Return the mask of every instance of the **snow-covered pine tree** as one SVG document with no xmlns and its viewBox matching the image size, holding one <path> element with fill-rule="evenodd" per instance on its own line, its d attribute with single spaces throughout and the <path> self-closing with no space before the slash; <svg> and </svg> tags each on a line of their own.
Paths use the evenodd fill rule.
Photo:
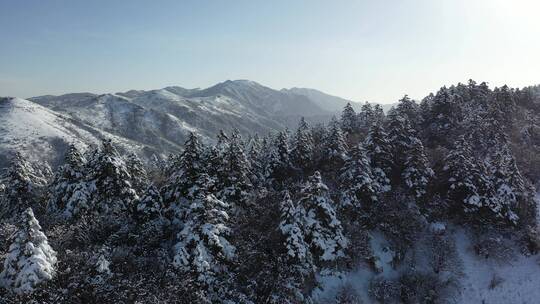
<svg viewBox="0 0 540 304">
<path fill-rule="evenodd" d="M 198 287 L 206 292 L 216 301 L 221 295 L 222 285 L 229 274 L 228 266 L 233 262 L 236 256 L 236 249 L 229 241 L 231 230 L 227 225 L 230 219 L 226 211 L 229 206 L 208 192 L 209 177 L 205 174 L 201 174 L 192 188 L 192 192 L 189 200 L 183 227 L 177 236 L 178 242 L 174 247 L 174 256 L 173 265 L 181 272 L 192 277 L 197 283 Z"/>
<path fill-rule="evenodd" d="M 366 138 L 363 143 L 364 148 L 370 161 L 373 175 L 378 184 L 381 186 L 381 191 L 385 192 L 391 190 L 390 180 L 389 178 L 392 172 L 393 164 L 392 146 L 388 139 L 388 135 L 384 130 L 381 124 L 374 123 L 371 127 Z"/>
<path fill-rule="evenodd" d="M 70 217 L 78 213 L 84 209 L 89 209 L 90 200 L 90 195 L 85 177 L 85 170 L 86 160 L 82 154 L 75 145 L 71 144 L 65 156 L 64 164 L 58 168 L 53 181 L 49 187 L 49 192 L 48 209 L 53 212 L 59 212 L 64 214 L 65 216 Z"/>
<path fill-rule="evenodd" d="M 385 114 L 383 109 L 381 105 L 379 104 L 375 104 L 375 105 L 373 108 L 373 123 L 375 123 L 380 124 L 384 122 L 385 118 Z"/>
<path fill-rule="evenodd" d="M 417 198 L 423 197 L 426 193 L 428 185 L 434 175 L 434 173 L 429 164 L 429 162 L 425 154 L 424 148 L 420 139 L 414 138 L 410 144 L 409 150 L 406 150 L 406 157 L 401 175 L 404 184 L 411 194 Z"/>
<path fill-rule="evenodd" d="M 292 173 L 293 167 L 291 160 L 289 145 L 289 140 L 286 132 L 283 131 L 278 133 L 274 143 L 274 147 L 271 151 L 269 157 L 266 172 L 267 170 L 267 177 L 271 178 L 277 185 L 283 183 L 286 179 L 290 177 Z"/>
<path fill-rule="evenodd" d="M 407 119 L 413 129 L 418 130 L 420 117 L 419 112 L 419 105 L 407 95 L 400 99 L 398 103 L 395 107 L 393 111 L 395 111 L 398 115 Z"/>
<path fill-rule="evenodd" d="M 309 244 L 306 243 L 304 235 L 305 215 L 305 210 L 300 206 L 295 206 L 287 189 L 280 204 L 280 221 L 278 229 L 281 237 L 281 241 L 276 265 L 277 277 L 268 301 L 270 303 L 304 303 L 308 298 L 305 292 L 305 285 L 307 281 L 313 278 L 315 270 Z"/>
<path fill-rule="evenodd" d="M 222 171 L 225 172 L 223 179 L 223 187 L 219 192 L 218 197 L 223 200 L 229 202 L 235 212 L 242 212 L 247 210 L 249 202 L 248 196 L 252 186 L 250 179 L 250 169 L 249 162 L 244 152 L 244 144 L 241 136 L 238 130 L 236 128 L 232 133 L 226 150 L 224 154 L 224 164 L 225 166 Z"/>
<path fill-rule="evenodd" d="M 137 203 L 135 213 L 138 220 L 142 222 L 148 222 L 162 216 L 162 212 L 164 208 L 163 200 L 158 188 L 155 185 L 151 184 L 147 189 L 145 193 Z"/>
<path fill-rule="evenodd" d="M 358 115 L 358 121 L 360 125 L 361 128 L 365 131 L 367 131 L 371 125 L 372 125 L 374 120 L 373 121 L 374 114 L 372 105 L 368 102 L 365 102 L 362 106 L 360 112 L 356 115 Z"/>
<path fill-rule="evenodd" d="M 314 175 L 310 177 L 308 181 L 301 190 L 301 195 L 298 205 L 306 211 L 305 228 L 305 237 L 306 241 L 310 246 L 311 251 L 316 259 L 321 262 L 327 262 L 334 261 L 344 256 L 344 250 L 347 246 L 347 240 L 343 234 L 343 229 L 341 223 L 337 218 L 334 203 L 330 197 L 328 188 L 322 181 L 320 173 L 317 170 Z"/>
<path fill-rule="evenodd" d="M 295 167 L 301 170 L 305 173 L 308 172 L 313 165 L 314 144 L 310 128 L 304 118 L 303 116 L 300 121 L 294 137 L 294 145 L 291 152 L 291 156 L 293 163 Z"/>
<path fill-rule="evenodd" d="M 126 163 L 126 167 L 131 177 L 131 182 L 130 180 L 132 186 L 136 191 L 139 196 L 145 191 L 148 186 L 149 180 L 148 174 L 146 169 L 143 163 L 139 157 L 134 153 L 129 153 L 126 158 L 125 163 Z"/>
<path fill-rule="evenodd" d="M 391 144 L 393 159 L 393 167 L 391 176 L 389 176 L 393 184 L 398 184 L 402 173 L 405 168 L 405 163 L 408 152 L 411 148 L 413 141 L 417 140 L 416 132 L 411 127 L 407 118 L 399 115 L 397 111 L 393 110 L 388 114 L 388 125 L 386 129 L 388 130 L 388 139 Z"/>
<path fill-rule="evenodd" d="M 21 223 L 7 254 L 3 270 L 0 274 L 0 286 L 19 294 L 25 294 L 32 293 L 37 286 L 53 278 L 55 274 L 57 260 L 56 253 L 49 245 L 46 235 L 42 232 L 41 227 L 35 217 L 31 208 L 27 208 L 24 212 L 21 218 Z"/>
<path fill-rule="evenodd" d="M 251 139 L 249 143 L 249 149 L 247 155 L 248 160 L 251 171 L 250 179 L 255 188 L 263 186 L 265 181 L 264 172 L 265 167 L 264 163 L 263 156 L 265 152 L 263 149 L 264 140 L 262 140 L 256 133 Z"/>
<path fill-rule="evenodd" d="M 324 163 L 328 166 L 328 169 L 334 172 L 339 170 L 343 165 L 344 162 L 347 158 L 347 145 L 339 123 L 335 117 L 333 117 L 329 124 L 329 128 L 324 147 L 325 151 L 323 159 Z"/>
<path fill-rule="evenodd" d="M 202 174 L 206 174 L 206 164 L 204 163 L 203 154 L 204 148 L 200 142 L 196 134 L 191 132 L 184 145 L 184 150 L 175 163 L 173 168 L 171 168 L 171 176 L 169 177 L 162 190 L 165 205 L 168 209 L 173 221 L 176 221 L 182 218 L 184 210 L 188 207 L 189 200 L 193 198 L 193 187 L 196 185 Z"/>
<path fill-rule="evenodd" d="M 525 182 L 519 170 L 516 165 L 515 160 L 510 149 L 506 143 L 502 143 L 497 148 L 491 161 L 489 168 L 494 196 L 489 199 L 489 208 L 499 217 L 507 220 L 514 225 L 518 224 L 519 217 L 517 212 L 520 201 L 528 197 Z"/>
<path fill-rule="evenodd" d="M 444 161 L 443 174 L 443 183 L 446 190 L 446 196 L 454 205 L 454 210 L 450 213 L 455 214 L 474 214 L 480 211 L 482 207 L 486 205 L 486 192 L 490 187 L 488 178 L 484 175 L 485 170 L 481 164 L 477 162 L 472 152 L 470 145 L 464 136 L 460 136 L 454 144 L 454 149 L 450 151 Z"/>
<path fill-rule="evenodd" d="M 345 135 L 349 135 L 356 131 L 357 127 L 357 115 L 355 111 L 350 103 L 347 103 L 342 112 L 341 118 L 340 121 L 341 128 Z"/>
<path fill-rule="evenodd" d="M 302 206 L 295 206 L 288 191 L 285 191 L 282 202 L 280 204 L 280 217 L 281 219 L 279 229 L 284 239 L 284 244 L 288 258 L 289 258 L 300 263 L 308 262 L 311 257 L 309 246 L 305 240 L 304 233 L 305 211 Z"/>
<path fill-rule="evenodd" d="M 339 186 L 341 193 L 341 208 L 345 210 L 352 218 L 356 219 L 360 214 L 360 209 L 365 208 L 370 209 L 371 205 L 378 200 L 378 196 L 381 191 L 381 187 L 374 177 L 370 167 L 369 160 L 363 147 L 360 144 L 353 147 L 349 158 L 345 163 L 340 173 L 339 180 Z"/>
<path fill-rule="evenodd" d="M 201 158 L 202 163 L 204 167 L 202 171 L 209 175 L 210 178 L 214 180 L 212 191 L 217 192 L 224 188 L 223 187 L 226 172 L 222 171 L 225 169 L 225 158 L 224 151 L 220 152 L 217 146 L 210 145 L 203 150 Z"/>
<path fill-rule="evenodd" d="M 96 155 L 94 159 L 89 162 L 89 178 L 90 184 L 89 188 L 92 193 L 92 206 L 98 207 L 98 210 L 104 214 L 113 214 L 117 215 L 131 209 L 133 201 L 138 198 L 137 194 L 130 182 L 131 176 L 128 171 L 125 162 L 113 145 L 111 139 L 105 139 L 102 143 L 102 147 Z"/>
<path fill-rule="evenodd" d="M 4 193 L 0 197 L 0 218 L 7 220 L 22 213 L 27 208 L 33 205 L 38 194 L 38 189 L 46 185 L 47 181 L 41 176 L 36 171 L 28 161 L 18 152 L 16 152 L 12 159 L 4 180 Z"/>
</svg>

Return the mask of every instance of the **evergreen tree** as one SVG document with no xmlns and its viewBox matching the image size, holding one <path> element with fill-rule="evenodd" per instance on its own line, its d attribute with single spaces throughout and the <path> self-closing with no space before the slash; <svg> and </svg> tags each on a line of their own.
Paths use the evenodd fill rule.
<svg viewBox="0 0 540 304">
<path fill-rule="evenodd" d="M 85 177 L 85 166 L 86 160 L 73 143 L 69 148 L 65 156 L 64 164 L 58 168 L 53 181 L 49 188 L 49 193 L 48 209 L 54 212 L 60 212 L 69 217 L 70 217 L 89 207 L 90 194 L 88 190 L 88 186 Z"/>
<path fill-rule="evenodd" d="M 407 154 L 406 158 L 401 176 L 405 185 L 414 196 L 419 198 L 425 195 L 427 190 L 428 185 L 434 174 L 433 170 L 429 167 L 429 162 L 425 154 L 424 148 L 421 141 L 418 139 L 414 139 L 411 143 L 411 145 L 406 152 Z"/>
<path fill-rule="evenodd" d="M 4 192 L 0 199 L 0 218 L 9 219 L 16 215 L 21 214 L 24 209 L 33 205 L 37 196 L 39 195 L 39 188 L 45 185 L 46 181 L 31 165 L 19 152 L 16 152 L 7 171 L 4 181 Z"/>
<path fill-rule="evenodd" d="M 127 170 L 131 177 L 131 184 L 138 194 L 142 194 L 147 187 L 149 182 L 148 174 L 146 170 L 144 165 L 138 156 L 134 153 L 129 153 L 125 161 Z"/>
<path fill-rule="evenodd" d="M 394 165 L 393 163 L 392 146 L 388 140 L 388 136 L 380 124 L 373 124 L 370 129 L 368 135 L 364 141 L 363 146 L 366 151 L 367 155 L 370 160 L 370 163 L 374 177 L 377 182 L 381 187 L 381 191 L 385 192 L 391 189 L 389 176 L 390 177 Z"/>
<path fill-rule="evenodd" d="M 350 103 L 347 103 L 343 110 L 341 117 L 341 121 L 340 122 L 342 131 L 346 134 L 349 135 L 353 133 L 357 128 L 357 115 L 355 111 Z"/>
<path fill-rule="evenodd" d="M 419 107 L 417 103 L 413 100 L 408 97 L 406 94 L 402 99 L 400 99 L 394 110 L 398 115 L 406 119 L 410 124 L 413 129 L 418 130 L 420 117 L 419 114 Z"/>
<path fill-rule="evenodd" d="M 155 185 L 151 184 L 147 189 L 145 193 L 137 203 L 135 213 L 139 221 L 144 222 L 148 222 L 153 220 L 161 216 L 164 208 L 164 206 L 162 198 L 158 188 Z"/>
<path fill-rule="evenodd" d="M 472 152 L 470 145 L 463 135 L 454 143 L 454 149 L 450 151 L 445 160 L 443 170 L 443 175 L 447 198 L 456 204 L 454 210 L 455 214 L 474 213 L 479 211 L 486 201 L 485 193 L 489 188 L 489 181 L 484 174 L 485 170 L 482 165 L 477 162 Z"/>
<path fill-rule="evenodd" d="M 291 157 L 295 167 L 298 168 L 304 172 L 308 172 L 313 165 L 314 144 L 310 129 L 307 123 L 303 117 L 302 117 L 299 123 L 294 139 L 294 146 L 291 152 Z"/>
<path fill-rule="evenodd" d="M 20 227 L 16 234 L 7 254 L 3 270 L 0 274 L 0 285 L 7 289 L 19 294 L 25 294 L 32 293 L 35 287 L 40 284 L 53 278 L 55 274 L 57 260 L 55 251 L 51 248 L 45 235 L 41 230 L 41 226 L 34 216 L 32 209 L 28 208 L 23 214 Z"/>
<path fill-rule="evenodd" d="M 190 190 L 200 178 L 201 174 L 205 173 L 205 166 L 203 158 L 203 147 L 196 134 L 190 132 L 190 134 L 184 145 L 184 150 L 180 156 L 172 169 L 172 173 L 165 185 L 163 190 L 165 203 L 166 202 L 167 207 L 173 204 L 180 204 L 185 198 L 189 199 L 192 195 Z"/>
<path fill-rule="evenodd" d="M 277 274 L 276 282 L 268 301 L 270 303 L 305 303 L 308 298 L 305 292 L 305 286 L 306 282 L 313 278 L 315 268 L 313 264 L 312 256 L 310 250 L 310 246 L 306 243 L 304 235 L 305 210 L 300 206 L 295 206 L 288 191 L 285 191 L 283 199 L 280 205 L 280 217 L 279 230 L 281 238 L 280 255 L 278 256 L 277 263 L 275 270 Z"/>
<path fill-rule="evenodd" d="M 272 179 L 275 183 L 280 184 L 284 182 L 287 178 L 291 176 L 293 167 L 290 157 L 289 140 L 286 132 L 279 132 L 279 133 L 274 143 L 274 149 L 271 150 L 268 161 L 267 170 L 267 176 Z"/>
<path fill-rule="evenodd" d="M 388 139 L 392 146 L 393 162 L 393 168 L 391 178 L 394 183 L 400 178 L 402 173 L 405 168 L 405 163 L 407 158 L 408 152 L 411 148 L 413 143 L 418 140 L 416 133 L 410 126 L 408 119 L 400 115 L 395 110 L 390 112 L 388 119 L 389 123 L 387 128 L 388 132 Z"/>
<path fill-rule="evenodd" d="M 305 234 L 306 241 L 310 246 L 311 251 L 316 258 L 322 262 L 334 261 L 339 258 L 344 256 L 344 250 L 347 245 L 347 239 L 344 237 L 341 222 L 337 219 L 334 204 L 329 195 L 329 189 L 322 181 L 320 173 L 317 171 L 309 180 L 301 190 L 301 197 L 298 204 L 306 211 Z"/>
<path fill-rule="evenodd" d="M 333 117 L 330 123 L 329 127 L 329 131 L 324 145 L 325 149 L 325 153 L 323 159 L 328 166 L 330 170 L 335 171 L 340 169 L 347 158 L 347 145 L 340 126 L 338 121 Z"/>
<path fill-rule="evenodd" d="M 309 262 L 310 256 L 309 245 L 306 243 L 303 230 L 304 224 L 305 210 L 303 210 L 301 206 L 294 206 L 288 191 L 285 191 L 284 198 L 280 205 L 281 223 L 280 221 L 279 230 L 284 238 L 284 242 L 288 258 L 289 258 L 301 263 Z"/>
<path fill-rule="evenodd" d="M 249 165 L 251 169 L 250 179 L 255 188 L 261 187 L 265 183 L 264 170 L 265 172 L 264 155 L 263 144 L 266 145 L 266 144 L 263 140 L 262 141 L 256 133 L 255 136 L 251 139 L 247 156 L 249 161 Z"/>
<path fill-rule="evenodd" d="M 377 196 L 381 191 L 381 187 L 373 175 L 366 153 L 362 145 L 357 145 L 352 150 L 349 158 L 342 169 L 339 178 L 339 186 L 341 193 L 341 203 L 343 209 L 349 210 L 349 214 L 357 216 L 362 208 L 369 207 L 378 200 Z"/>
<path fill-rule="evenodd" d="M 130 181 L 132 178 L 123 159 L 119 154 L 113 145 L 111 139 L 103 141 L 101 149 L 90 162 L 89 176 L 90 184 L 89 188 L 92 193 L 92 206 L 96 207 L 104 214 L 111 214 L 118 215 L 128 210 L 131 210 L 132 204 L 138 198 L 137 194 Z"/>
<path fill-rule="evenodd" d="M 252 186 L 251 182 L 249 178 L 251 174 L 248 160 L 244 152 L 243 142 L 240 134 L 238 130 L 234 130 L 232 134 L 224 156 L 225 160 L 224 162 L 225 168 L 221 171 L 225 172 L 223 183 L 223 187 L 219 194 L 220 198 L 231 203 L 235 211 L 243 211 L 247 210 L 248 204 L 248 196 Z"/>
<path fill-rule="evenodd" d="M 173 265 L 183 273 L 194 278 L 198 287 L 207 292 L 216 302 L 223 293 L 222 289 L 228 275 L 228 266 L 234 261 L 236 254 L 236 249 L 229 241 L 231 230 L 226 226 L 230 219 L 227 213 L 228 205 L 208 192 L 208 184 L 210 180 L 206 174 L 201 174 L 192 190 L 187 210 L 183 229 L 177 234 L 178 242 L 174 248 L 174 258 Z"/>
</svg>

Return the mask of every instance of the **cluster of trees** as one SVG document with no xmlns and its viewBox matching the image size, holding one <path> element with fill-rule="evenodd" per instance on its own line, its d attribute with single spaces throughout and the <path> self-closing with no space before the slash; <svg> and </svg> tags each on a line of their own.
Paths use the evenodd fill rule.
<svg viewBox="0 0 540 304">
<path fill-rule="evenodd" d="M 190 134 L 182 153 L 145 165 L 135 154 L 121 155 L 110 140 L 104 140 L 101 147 L 83 152 L 73 145 L 69 147 L 64 162 L 51 178 L 17 154 L 1 185 L 0 217 L 0 253 L 5 253 L 5 262 L 0 274 L 1 296 L 14 301 L 87 302 L 262 303 L 309 303 L 312 290 L 318 286 L 317 274 L 340 271 L 363 264 L 379 272 L 370 243 L 370 233 L 381 233 L 389 240 L 393 254 L 392 267 L 400 268 L 432 222 L 450 221 L 475 229 L 495 228 L 530 237 L 536 227 L 533 191 L 528 179 L 522 175 L 513 148 L 534 140 L 531 130 L 516 140 L 516 117 L 535 110 L 524 92 L 503 87 L 493 90 L 472 82 L 443 89 L 418 104 L 406 96 L 386 115 L 379 106 L 365 103 L 357 114 L 350 104 L 345 107 L 340 118 L 334 118 L 326 125 L 309 126 L 302 118 L 295 132 L 283 131 L 261 137 L 255 135 L 244 139 L 237 130 L 219 133 L 215 145 L 204 145 L 195 134 Z M 435 249 L 432 271 L 427 274 L 414 273 L 402 277 L 400 287 L 375 279 L 370 286 L 370 295 L 381 302 L 391 288 L 406 303 L 430 302 L 421 296 L 423 284 L 434 290 L 442 288 L 435 279 L 448 258 L 443 255 L 452 249 L 437 232 L 432 238 Z M 338 293 L 335 303 L 360 303 L 357 296 L 345 291 Z M 529 241 L 529 250 L 537 250 Z"/>
</svg>

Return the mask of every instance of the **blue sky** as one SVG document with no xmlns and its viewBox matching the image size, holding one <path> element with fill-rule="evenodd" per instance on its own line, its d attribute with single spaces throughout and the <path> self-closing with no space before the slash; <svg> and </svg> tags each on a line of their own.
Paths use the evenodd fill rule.
<svg viewBox="0 0 540 304">
<path fill-rule="evenodd" d="M 204 1 L 108 1 L 0 0 L 0 95 L 27 97 L 39 95 L 86 91 L 99 93 L 138 89 L 150 89 L 173 85 L 188 87 L 204 87 L 229 79 L 250 79 L 277 89 L 284 87 L 312 87 L 336 95 L 359 101 L 394 102 L 406 93 L 418 99 L 442 86 L 474 79 L 496 85 L 522 86 L 540 83 L 540 22 L 538 16 L 540 4 L 533 0 L 436 0 L 324 1 L 320 0 L 290 1 Z"/>
</svg>

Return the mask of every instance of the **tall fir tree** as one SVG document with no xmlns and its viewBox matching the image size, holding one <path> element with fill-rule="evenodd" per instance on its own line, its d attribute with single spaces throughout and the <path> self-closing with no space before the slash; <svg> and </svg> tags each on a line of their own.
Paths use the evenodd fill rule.
<svg viewBox="0 0 540 304">
<path fill-rule="evenodd" d="M 363 143 L 363 146 L 368 156 L 374 177 L 377 182 L 381 187 L 381 191 L 385 192 L 391 190 L 390 178 L 394 164 L 393 161 L 392 147 L 391 143 L 388 139 L 388 136 L 381 124 L 374 123 L 371 127 L 367 136 Z"/>
<path fill-rule="evenodd" d="M 86 161 L 82 153 L 78 150 L 76 146 L 71 144 L 65 156 L 65 160 L 63 165 L 59 167 L 55 175 L 52 183 L 49 187 L 49 192 L 48 209 L 53 212 L 59 212 L 69 218 L 82 212 L 89 209 L 91 196 L 86 178 Z"/>
<path fill-rule="evenodd" d="M 293 167 L 291 159 L 289 144 L 289 140 L 288 136 L 286 132 L 283 131 L 278 133 L 274 143 L 274 147 L 271 151 L 269 157 L 266 172 L 267 170 L 267 177 L 271 179 L 277 187 L 284 182 L 292 175 L 293 171 Z"/>
<path fill-rule="evenodd" d="M 323 159 L 324 163 L 328 167 L 327 169 L 334 172 L 338 171 L 343 165 L 343 164 L 347 158 L 347 145 L 339 123 L 335 117 L 333 117 L 329 124 L 329 128 L 327 136 L 324 147 L 325 151 Z"/>
<path fill-rule="evenodd" d="M 119 154 L 109 138 L 102 142 L 101 148 L 99 151 L 89 163 L 89 178 L 90 184 L 89 189 L 92 196 L 92 206 L 97 208 L 98 211 L 104 214 L 119 215 L 128 210 L 132 210 L 133 203 L 138 197 L 136 192 L 131 183 L 131 177 L 124 160 Z"/>
<path fill-rule="evenodd" d="M 314 175 L 310 177 L 308 181 L 301 190 L 301 196 L 299 200 L 299 205 L 306 211 L 305 234 L 305 238 L 315 259 L 322 263 L 334 261 L 344 256 L 344 250 L 347 246 L 347 240 L 343 234 L 343 229 L 341 223 L 337 218 L 335 208 L 335 204 L 330 197 L 328 188 L 322 181 L 320 173 L 317 170 Z"/>
<path fill-rule="evenodd" d="M 429 162 L 425 154 L 424 148 L 421 141 L 415 138 L 411 141 L 409 149 L 405 153 L 407 154 L 401 175 L 403 181 L 405 186 L 415 198 L 420 198 L 426 194 L 428 186 L 434 175 L 434 173 L 429 164 Z"/>
<path fill-rule="evenodd" d="M 42 231 L 41 227 L 35 217 L 31 208 L 27 208 L 24 212 L 21 218 L 20 226 L 8 251 L 6 257 L 3 270 L 0 274 L 0 286 L 5 288 L 18 294 L 27 294 L 32 293 L 37 286 L 47 281 L 51 280 L 55 276 L 57 260 L 56 253 L 48 243 L 47 237 Z"/>
<path fill-rule="evenodd" d="M 184 145 L 184 150 L 175 163 L 173 168 L 171 168 L 171 174 L 161 191 L 163 195 L 164 202 L 167 209 L 167 214 L 173 222 L 177 222 L 184 216 L 183 214 L 188 206 L 189 202 L 193 197 L 195 188 L 202 174 L 206 174 L 206 167 L 203 156 L 204 148 L 196 134 L 191 132 Z"/>
<path fill-rule="evenodd" d="M 489 180 L 485 175 L 485 169 L 482 164 L 477 161 L 467 140 L 464 136 L 460 136 L 454 144 L 454 149 L 450 151 L 444 161 L 443 174 L 443 184 L 446 191 L 446 195 L 454 207 L 452 213 L 458 215 L 469 215 L 473 216 L 477 215 L 486 204 L 486 193 L 490 188 Z"/>
<path fill-rule="evenodd" d="M 294 166 L 299 169 L 303 171 L 304 173 L 309 172 L 313 165 L 314 151 L 314 144 L 310 129 L 307 123 L 303 117 L 302 117 L 297 128 L 294 139 L 294 145 L 291 152 L 291 156 Z"/>
<path fill-rule="evenodd" d="M 250 179 L 250 164 L 244 152 L 244 144 L 241 136 L 238 130 L 234 130 L 231 135 L 230 140 L 224 155 L 224 163 L 225 167 L 222 171 L 227 174 L 224 174 L 223 187 L 220 191 L 219 196 L 222 199 L 228 202 L 236 212 L 242 212 L 247 210 L 249 206 L 249 193 L 252 188 L 252 185 Z"/>
<path fill-rule="evenodd" d="M 357 220 L 363 208 L 369 210 L 372 205 L 378 201 L 378 196 L 381 191 L 381 187 L 373 175 L 366 152 L 360 143 L 354 147 L 351 152 L 349 157 L 341 171 L 339 178 L 339 186 L 341 193 L 341 208 L 344 209 L 349 216 Z"/>
<path fill-rule="evenodd" d="M 347 103 L 342 112 L 340 123 L 342 131 L 347 135 L 350 135 L 357 130 L 358 125 L 357 120 L 357 115 L 355 111 L 350 103 Z"/>
<path fill-rule="evenodd" d="M 130 182 L 132 186 L 136 191 L 139 196 L 145 191 L 148 186 L 149 180 L 148 174 L 146 169 L 143 163 L 139 157 L 134 153 L 129 153 L 127 156 L 125 161 L 127 170 L 131 177 L 131 181 Z"/>
<path fill-rule="evenodd" d="M 174 247 L 174 257 L 173 264 L 178 270 L 194 279 L 198 288 L 208 294 L 212 301 L 222 301 L 225 294 L 224 285 L 230 275 L 229 267 L 236 257 L 236 249 L 229 241 L 231 230 L 228 226 L 229 217 L 226 211 L 229 206 L 208 192 L 209 177 L 205 174 L 201 174 L 192 189 L 183 227 L 177 236 L 178 242 Z"/>
<path fill-rule="evenodd" d="M 47 182 L 45 178 L 39 174 L 31 164 L 17 151 L 12 158 L 4 180 L 4 193 L 0 197 L 0 218 L 7 220 L 22 213 L 27 208 L 35 205 L 37 198 L 40 194 L 40 188 L 46 185 Z"/>
</svg>

